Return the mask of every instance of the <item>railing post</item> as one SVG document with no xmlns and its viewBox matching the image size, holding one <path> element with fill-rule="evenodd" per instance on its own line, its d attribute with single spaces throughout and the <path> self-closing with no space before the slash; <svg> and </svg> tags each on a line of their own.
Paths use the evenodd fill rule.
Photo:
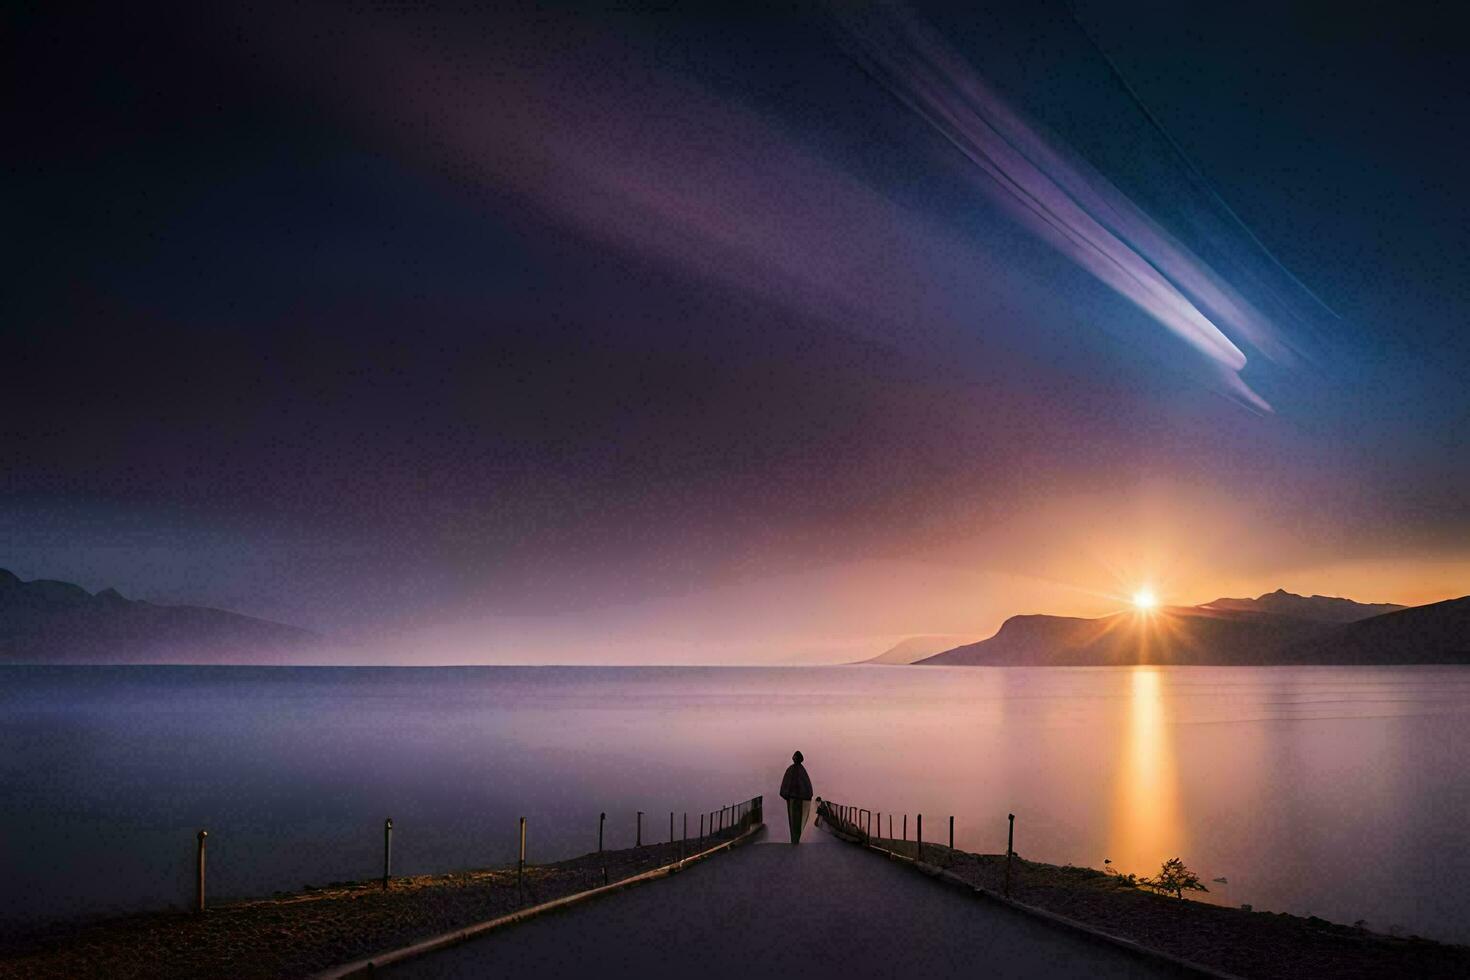
<svg viewBox="0 0 1470 980">
<path fill-rule="evenodd" d="M 680 840 L 680 861 L 682 862 L 684 859 L 687 841 L 688 829 L 687 810 L 682 814 L 682 834 Z"/>
<path fill-rule="evenodd" d="M 205 909 L 206 840 L 208 835 L 206 830 L 200 829 L 197 835 L 197 843 L 196 866 L 197 873 L 196 890 L 196 912 L 202 913 Z"/>
<path fill-rule="evenodd" d="M 705 837 L 705 813 L 700 814 L 699 834 L 699 838 L 702 844 Z"/>
<path fill-rule="evenodd" d="M 388 890 L 391 871 L 391 844 L 393 825 L 391 817 L 385 819 L 384 826 L 384 859 L 382 883 L 383 890 Z"/>
<path fill-rule="evenodd" d="M 903 816 L 903 839 L 906 843 L 907 839 L 907 816 L 906 812 Z"/>
<path fill-rule="evenodd" d="M 635 845 L 637 847 L 641 847 L 641 818 L 644 812 L 640 810 L 641 811 L 637 811 Z"/>
<path fill-rule="evenodd" d="M 952 851 L 954 847 L 954 817 L 952 814 L 949 818 L 949 835 L 948 846 Z"/>
<path fill-rule="evenodd" d="M 917 853 L 918 858 L 922 861 L 922 814 L 916 814 L 916 831 Z"/>
<path fill-rule="evenodd" d="M 674 829 L 674 812 L 670 810 L 669 817 L 669 843 L 673 844 L 675 840 Z"/>
<path fill-rule="evenodd" d="M 606 815 L 605 812 L 600 812 L 599 818 L 598 841 L 598 851 L 601 867 L 601 872 L 604 885 L 608 884 L 608 877 L 605 863 L 600 860 L 604 849 L 604 827 Z"/>
<path fill-rule="evenodd" d="M 517 877 L 518 897 L 522 894 L 526 849 L 526 819 L 523 815 L 519 820 L 519 844 Z"/>
<path fill-rule="evenodd" d="M 1015 814 L 1008 814 L 1008 839 L 1005 874 L 1004 893 L 1006 897 L 1010 897 L 1011 870 L 1012 866 Z"/>
</svg>

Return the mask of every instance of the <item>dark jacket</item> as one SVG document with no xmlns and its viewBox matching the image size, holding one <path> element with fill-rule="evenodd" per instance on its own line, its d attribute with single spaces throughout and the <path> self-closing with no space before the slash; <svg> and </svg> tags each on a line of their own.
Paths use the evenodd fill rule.
<svg viewBox="0 0 1470 980">
<path fill-rule="evenodd" d="M 806 770 L 800 763 L 794 763 L 787 768 L 783 779 L 779 795 L 784 799 L 809 800 L 813 798 L 812 785 Z"/>
</svg>

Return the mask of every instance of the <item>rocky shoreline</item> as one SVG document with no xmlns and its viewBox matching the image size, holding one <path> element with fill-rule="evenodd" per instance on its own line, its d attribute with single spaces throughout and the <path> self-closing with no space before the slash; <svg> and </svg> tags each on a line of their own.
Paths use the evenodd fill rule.
<svg viewBox="0 0 1470 980">
<path fill-rule="evenodd" d="M 604 884 L 602 868 L 613 883 L 673 862 L 740 833 L 730 829 L 697 842 L 662 844 L 585 855 L 553 864 L 528 866 L 521 890 L 514 867 L 396 878 L 385 892 L 379 880 L 336 883 L 272 897 L 217 906 L 199 914 L 174 910 L 133 915 L 84 924 L 57 926 L 0 942 L 0 978 L 183 978 L 213 976 L 244 978 L 300 977 Z"/>
<path fill-rule="evenodd" d="M 1046 864 L 1014 857 L 1010 893 L 1012 900 L 1222 974 L 1250 978 L 1295 978 L 1305 976 L 1332 976 L 1338 978 L 1459 978 L 1470 976 L 1470 947 L 1441 943 L 1416 937 L 1399 938 L 1311 917 L 1224 907 L 1203 902 L 1182 900 L 1144 890 L 1121 876 L 1089 868 Z M 1005 885 L 1006 856 L 975 854 L 925 842 L 918 869 L 1000 895 Z M 876 838 L 875 845 L 918 860 L 916 842 Z"/>
</svg>

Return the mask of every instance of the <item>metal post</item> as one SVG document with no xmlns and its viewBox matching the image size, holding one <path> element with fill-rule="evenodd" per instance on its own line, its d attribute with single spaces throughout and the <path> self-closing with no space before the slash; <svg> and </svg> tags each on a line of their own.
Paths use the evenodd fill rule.
<svg viewBox="0 0 1470 980">
<path fill-rule="evenodd" d="M 1013 849 L 1015 815 L 1013 813 L 1008 815 L 1009 826 L 1004 888 L 1004 893 L 1006 897 L 1010 897 L 1010 889 Z"/>
<path fill-rule="evenodd" d="M 680 841 L 680 860 L 684 860 L 688 833 L 687 835 L 688 828 L 687 811 L 682 814 L 682 833 Z"/>
<path fill-rule="evenodd" d="M 641 847 L 641 818 L 643 814 L 643 811 L 637 811 L 637 820 L 636 829 L 635 846 Z"/>
<path fill-rule="evenodd" d="M 891 841 L 893 838 L 893 816 L 890 811 L 889 820 L 889 832 L 888 837 Z"/>
<path fill-rule="evenodd" d="M 600 812 L 599 819 L 598 842 L 598 851 L 600 858 L 603 853 L 604 825 L 606 816 L 605 812 Z M 608 883 L 608 877 L 605 862 L 601 862 L 601 871 L 604 886 Z"/>
<path fill-rule="evenodd" d="M 903 816 L 903 839 L 906 843 L 907 839 L 907 816 L 906 812 Z"/>
<path fill-rule="evenodd" d="M 952 814 L 949 818 L 949 840 L 948 845 L 951 850 L 954 848 L 954 817 Z"/>
<path fill-rule="evenodd" d="M 519 818 L 519 848 L 517 882 L 518 890 L 518 895 L 523 887 L 523 880 L 526 850 L 526 818 L 523 816 Z"/>
<path fill-rule="evenodd" d="M 702 842 L 705 835 L 705 813 L 700 813 L 699 837 Z"/>
<path fill-rule="evenodd" d="M 671 844 L 675 842 L 674 825 L 674 812 L 670 810 L 669 817 L 669 843 Z"/>
<path fill-rule="evenodd" d="M 391 845 L 393 822 L 391 817 L 384 820 L 384 859 L 382 887 L 385 891 L 389 888 L 391 868 Z"/>
<path fill-rule="evenodd" d="M 916 831 L 917 853 L 919 859 L 922 859 L 922 814 L 916 814 Z"/>
<path fill-rule="evenodd" d="M 205 882 L 206 860 L 206 847 L 207 831 L 200 829 L 197 835 L 197 872 L 196 895 L 196 911 L 202 913 L 205 909 Z"/>
</svg>

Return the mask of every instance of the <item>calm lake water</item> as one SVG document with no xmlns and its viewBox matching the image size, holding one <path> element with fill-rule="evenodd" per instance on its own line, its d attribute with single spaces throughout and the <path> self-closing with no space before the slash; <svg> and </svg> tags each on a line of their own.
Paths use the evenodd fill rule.
<svg viewBox="0 0 1470 980">
<path fill-rule="evenodd" d="M 631 845 L 636 811 L 644 809 L 647 838 L 667 837 L 669 811 L 697 813 L 762 793 L 772 801 L 792 749 L 803 749 L 818 794 L 888 812 L 924 813 L 933 838 L 955 814 L 957 846 L 1003 852 L 1007 812 L 1016 812 L 1017 852 L 1030 858 L 1147 873 L 1177 854 L 1209 881 L 1210 899 L 1461 941 L 1470 933 L 1470 668 L 1206 668 L 1028 669 L 861 667 L 815 668 L 442 668 L 436 669 L 0 668 L 0 928 L 17 929 L 45 919 L 182 904 L 189 899 L 196 829 L 208 827 L 210 896 L 249 896 L 379 873 L 384 816 L 395 819 L 395 873 L 442 871 L 513 860 L 518 816 L 529 818 L 530 858 L 545 861 L 595 849 L 598 811 L 608 812 L 608 846 Z"/>
</svg>

